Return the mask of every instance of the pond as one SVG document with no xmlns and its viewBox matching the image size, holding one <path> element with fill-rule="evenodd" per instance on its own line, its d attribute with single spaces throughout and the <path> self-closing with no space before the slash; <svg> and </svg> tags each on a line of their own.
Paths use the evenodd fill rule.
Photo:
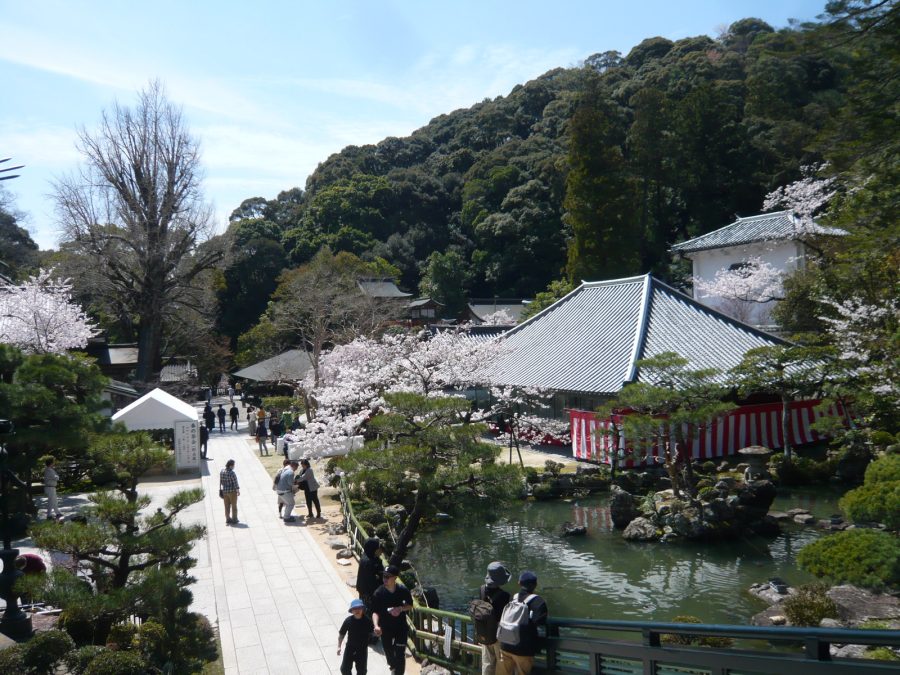
<svg viewBox="0 0 900 675">
<path fill-rule="evenodd" d="M 747 624 L 751 616 L 766 606 L 746 592 L 750 585 L 778 576 L 794 586 L 814 580 L 795 566 L 796 553 L 806 544 L 823 535 L 818 528 L 783 523 L 781 534 L 773 538 L 750 536 L 737 540 L 711 543 L 645 544 L 626 542 L 612 526 L 607 496 L 567 501 L 513 503 L 495 517 L 474 515 L 420 531 L 410 555 L 425 585 L 437 588 L 442 609 L 461 611 L 476 594 L 490 560 L 502 560 L 516 576 L 523 569 L 533 570 L 539 577 L 539 591 L 547 600 L 553 615 L 580 618 L 667 621 L 684 614 L 696 616 L 706 623 Z M 836 513 L 840 493 L 823 490 L 785 490 L 776 500 L 771 509 L 805 508 L 821 519 Z M 587 525 L 588 536 L 563 538 L 560 534 L 562 522 Z M 515 589 L 514 579 L 506 588 Z"/>
</svg>

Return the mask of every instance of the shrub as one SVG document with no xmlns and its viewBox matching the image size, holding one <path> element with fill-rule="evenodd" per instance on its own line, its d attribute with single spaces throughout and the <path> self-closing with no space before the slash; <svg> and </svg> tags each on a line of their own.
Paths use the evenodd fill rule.
<svg viewBox="0 0 900 675">
<path fill-rule="evenodd" d="M 105 650 L 96 656 L 85 670 L 83 675 L 144 675 L 150 670 L 141 655 L 133 651 L 115 651 Z"/>
<path fill-rule="evenodd" d="M 271 409 L 276 410 L 279 414 L 293 406 L 300 406 L 301 402 L 300 399 L 289 396 L 273 396 L 271 397 L 266 397 L 262 399 L 262 406 L 267 412 Z"/>
<path fill-rule="evenodd" d="M 900 529 L 900 480 L 889 482 L 880 482 L 865 484 L 846 493 L 839 502 L 839 506 L 854 522 L 876 522 L 883 523 L 888 529 L 895 530 Z"/>
<path fill-rule="evenodd" d="M 390 538 L 391 534 L 390 529 L 390 525 L 385 522 L 375 527 L 375 535 L 380 539 L 385 540 Z"/>
<path fill-rule="evenodd" d="M 556 462 L 552 460 L 547 460 L 545 463 L 545 471 L 555 477 L 558 477 L 565 466 L 563 463 Z"/>
<path fill-rule="evenodd" d="M 379 525 L 386 522 L 386 518 L 383 509 L 375 507 L 364 509 L 355 513 L 358 520 L 362 521 L 366 521 L 375 525 Z"/>
<path fill-rule="evenodd" d="M 718 497 L 719 493 L 714 487 L 704 487 L 699 490 L 698 495 L 702 501 L 709 501 L 714 498 Z"/>
<path fill-rule="evenodd" d="M 871 440 L 874 446 L 884 447 L 896 443 L 896 438 L 888 432 L 881 430 L 876 430 L 871 433 Z"/>
<path fill-rule="evenodd" d="M 867 485 L 875 483 L 900 481 L 900 455 L 885 455 L 870 463 L 866 470 L 864 484 Z"/>
<path fill-rule="evenodd" d="M 24 664 L 29 671 L 35 673 L 48 673 L 53 671 L 54 666 L 64 658 L 66 654 L 75 648 L 75 644 L 69 634 L 62 630 L 57 629 L 38 633 L 23 646 L 22 657 Z"/>
<path fill-rule="evenodd" d="M 86 645 L 68 653 L 65 658 L 65 663 L 69 671 L 73 675 L 83 675 L 90 664 L 98 655 L 106 651 L 106 648 L 96 645 Z"/>
<path fill-rule="evenodd" d="M 808 584 L 799 587 L 796 594 L 789 597 L 783 603 L 785 615 L 790 623 L 795 626 L 819 626 L 823 618 L 837 618 L 837 608 L 834 602 L 826 595 L 828 588 L 825 584 Z"/>
<path fill-rule="evenodd" d="M 880 531 L 864 529 L 852 529 L 826 536 L 805 546 L 798 555 L 797 560 L 800 567 L 818 577 L 824 577 L 839 583 L 848 583 L 878 590 L 887 587 L 892 589 L 900 585 L 900 542 L 895 535 Z"/>
<path fill-rule="evenodd" d="M 20 673 L 25 672 L 25 664 L 23 658 L 23 645 L 15 645 L 0 651 L 0 673 Z"/>
<path fill-rule="evenodd" d="M 166 654 L 166 644 L 168 640 L 168 636 L 164 627 L 156 621 L 151 620 L 143 623 L 140 628 L 137 638 L 137 642 L 139 650 L 149 662 L 157 662 L 165 660 Z"/>
<path fill-rule="evenodd" d="M 534 467 L 525 467 L 525 479 L 526 483 L 531 484 L 536 484 L 540 482 L 540 478 L 538 470 Z"/>
<path fill-rule="evenodd" d="M 555 492 L 553 486 L 546 484 L 535 484 L 532 489 L 532 496 L 536 499 L 540 500 L 553 498 L 555 496 Z"/>
<path fill-rule="evenodd" d="M 827 482 L 835 474 L 839 460 L 835 458 L 817 461 L 804 457 L 794 457 L 790 460 L 785 459 L 783 455 L 775 455 L 769 464 L 777 475 L 780 482 L 785 485 L 798 486 Z"/>
<path fill-rule="evenodd" d="M 661 634 L 661 640 L 663 643 L 687 646 L 690 645 L 695 645 L 720 648 L 727 648 L 733 645 L 733 640 L 726 637 L 702 636 L 687 634 Z M 672 619 L 672 623 L 699 624 L 703 622 L 697 617 L 689 615 L 679 615 Z"/>
<path fill-rule="evenodd" d="M 134 624 L 128 623 L 120 623 L 112 626 L 107 637 L 107 645 L 111 648 L 117 648 L 121 650 L 127 650 L 133 647 L 137 635 L 138 629 Z"/>
<path fill-rule="evenodd" d="M 869 647 L 864 654 L 864 658 L 875 660 L 896 661 L 900 661 L 900 657 L 894 651 L 887 647 Z"/>
<path fill-rule="evenodd" d="M 362 529 L 367 537 L 372 537 L 375 531 L 375 526 L 371 522 L 360 520 L 358 518 L 359 525 Z"/>
<path fill-rule="evenodd" d="M 701 464 L 701 468 L 704 473 L 709 474 L 715 474 L 717 470 L 717 466 L 715 462 L 711 461 L 706 461 Z"/>
</svg>

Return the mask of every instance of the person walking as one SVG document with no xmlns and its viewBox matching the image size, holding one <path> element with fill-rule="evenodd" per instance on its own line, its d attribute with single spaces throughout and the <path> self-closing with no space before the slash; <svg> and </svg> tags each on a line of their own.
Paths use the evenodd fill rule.
<svg viewBox="0 0 900 675">
<path fill-rule="evenodd" d="M 359 561 L 356 584 L 356 588 L 360 599 L 365 605 L 367 611 L 371 616 L 372 610 L 372 599 L 375 592 L 380 586 L 383 579 L 384 565 L 381 559 L 382 548 L 380 540 L 374 536 L 365 541 L 362 555 Z"/>
<path fill-rule="evenodd" d="M 238 397 L 241 402 L 243 402 L 243 398 L 244 400 L 242 385 L 240 381 L 238 381 L 235 385 L 235 393 Z"/>
<path fill-rule="evenodd" d="M 497 665 L 500 659 L 500 644 L 497 640 L 496 634 L 503 610 L 511 598 L 510 594 L 501 587 L 509 581 L 511 575 L 510 571 L 500 562 L 492 562 L 488 565 L 484 584 L 479 589 L 479 600 L 490 604 L 490 614 L 484 622 L 484 631 L 479 631 L 479 624 L 476 618 L 476 640 L 481 632 L 485 634 L 478 640 L 482 645 L 482 675 L 495 675 Z"/>
<path fill-rule="evenodd" d="M 234 397 L 235 391 L 234 387 L 230 384 L 228 385 L 227 391 L 229 398 L 229 400 L 233 405 L 234 401 Z"/>
<path fill-rule="evenodd" d="M 339 638 L 337 648 L 337 655 L 341 655 L 342 647 L 345 636 L 347 636 L 347 644 L 340 668 L 341 675 L 351 675 L 353 666 L 355 663 L 357 675 L 367 675 L 367 658 L 369 638 L 374 628 L 372 620 L 365 615 L 365 607 L 362 601 L 358 599 L 353 599 L 350 604 L 349 611 L 352 615 L 346 618 L 339 630 Z"/>
<path fill-rule="evenodd" d="M 278 498 L 277 493 L 279 488 L 278 485 L 281 474 L 284 469 L 289 466 L 290 462 L 287 458 L 283 460 L 282 468 L 277 471 L 273 479 L 272 489 L 276 492 L 276 502 L 279 518 L 282 518 L 282 510 L 284 505 L 280 498 Z"/>
<path fill-rule="evenodd" d="M 540 650 L 540 639 L 538 627 L 546 626 L 548 611 L 546 601 L 534 592 L 537 585 L 537 576 L 532 571 L 523 571 L 519 577 L 520 591 L 510 599 L 501 617 L 498 633 L 498 640 L 500 644 L 500 661 L 497 665 L 497 675 L 529 675 L 533 667 L 535 654 Z M 521 622 L 515 621 L 516 617 L 523 617 Z"/>
<path fill-rule="evenodd" d="M 408 626 L 405 614 L 414 608 L 410 591 L 405 587 L 397 583 L 400 571 L 395 565 L 388 565 L 383 574 L 383 584 L 373 594 L 373 613 L 374 633 L 382 639 L 383 650 L 388 664 L 394 675 L 405 675 L 405 653 L 408 634 Z"/>
<path fill-rule="evenodd" d="M 291 461 L 288 466 L 283 467 L 278 478 L 277 489 L 277 493 L 279 501 L 284 507 L 283 522 L 288 523 L 293 522 L 296 520 L 292 513 L 295 505 L 294 488 L 294 483 L 295 473 L 299 465 L 297 461 Z"/>
<path fill-rule="evenodd" d="M 229 411 L 231 423 L 230 428 L 236 431 L 238 430 L 239 409 L 233 402 Z"/>
<path fill-rule="evenodd" d="M 205 423 L 202 425 L 200 425 L 200 442 L 201 456 L 203 459 L 207 458 L 208 449 L 209 431 Z"/>
<path fill-rule="evenodd" d="M 248 433 L 251 437 L 255 437 L 257 425 L 257 417 L 254 408 L 250 405 L 247 410 Z"/>
<path fill-rule="evenodd" d="M 321 519 L 321 507 L 318 495 L 319 484 L 316 479 L 308 459 L 304 459 L 300 461 L 302 469 L 297 479 L 299 486 L 303 489 L 308 512 L 307 519 L 313 519 L 313 505 L 315 505 L 316 511 L 316 519 Z"/>
<path fill-rule="evenodd" d="M 269 455 L 267 443 L 268 432 L 264 423 L 258 421 L 256 429 L 256 437 L 260 456 Z"/>
<path fill-rule="evenodd" d="M 208 430 L 211 431 L 215 428 L 216 416 L 210 404 L 208 402 L 204 409 L 203 418 Z"/>
<path fill-rule="evenodd" d="M 55 457 L 48 457 L 45 461 L 45 465 L 43 481 L 44 485 L 44 492 L 47 499 L 47 520 L 51 520 L 51 518 L 59 519 L 63 518 L 63 514 L 59 510 L 58 505 L 57 488 L 59 480 L 59 476 L 55 469 Z"/>
<path fill-rule="evenodd" d="M 218 419 L 219 425 L 219 429 L 221 433 L 225 433 L 226 429 L 225 428 L 226 414 L 223 404 L 219 404 L 219 408 L 216 412 Z"/>
<path fill-rule="evenodd" d="M 226 519 L 226 524 L 239 524 L 238 515 L 237 501 L 240 494 L 239 483 L 236 475 L 234 471 L 235 459 L 229 459 L 226 463 L 225 468 L 220 471 L 220 496 L 223 500 L 224 504 Z"/>
</svg>

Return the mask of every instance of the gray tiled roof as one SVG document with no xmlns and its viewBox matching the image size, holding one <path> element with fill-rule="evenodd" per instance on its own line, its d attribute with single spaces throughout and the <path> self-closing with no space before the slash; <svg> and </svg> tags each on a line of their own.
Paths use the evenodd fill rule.
<svg viewBox="0 0 900 675">
<path fill-rule="evenodd" d="M 302 350 L 292 349 L 252 365 L 233 373 L 237 377 L 257 381 L 267 381 L 300 380 L 304 378 L 308 370 L 312 367 L 308 353 Z"/>
<path fill-rule="evenodd" d="M 784 343 L 778 339 L 712 310 L 650 276 L 646 275 L 618 280 L 584 283 L 567 296 L 505 334 L 505 338 L 512 351 L 491 368 L 498 384 L 531 385 L 553 390 L 615 395 L 626 382 L 635 378 L 634 362 L 672 350 L 689 359 L 693 368 L 715 367 L 727 369 L 737 364 L 749 348 Z"/>
<path fill-rule="evenodd" d="M 357 283 L 361 291 L 370 297 L 377 298 L 407 298 L 412 297 L 412 293 L 406 293 L 400 290 L 392 280 L 388 279 L 360 279 Z"/>
<path fill-rule="evenodd" d="M 468 308 L 474 316 L 483 321 L 486 317 L 501 310 L 507 312 L 514 321 L 518 320 L 526 306 L 521 300 L 515 301 L 502 301 L 494 302 L 490 300 L 482 300 L 470 299 L 468 303 Z"/>
<path fill-rule="evenodd" d="M 741 218 L 726 226 L 703 235 L 672 246 L 672 250 L 681 253 L 688 253 L 712 249 L 729 247 L 764 241 L 797 239 L 801 234 L 810 235 L 842 235 L 847 233 L 841 229 L 825 227 L 814 223 L 801 232 L 799 221 L 791 211 L 782 211 Z"/>
</svg>

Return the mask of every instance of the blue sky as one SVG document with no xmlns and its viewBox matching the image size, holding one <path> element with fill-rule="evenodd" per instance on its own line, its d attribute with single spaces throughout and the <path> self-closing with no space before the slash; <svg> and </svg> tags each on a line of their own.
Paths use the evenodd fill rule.
<svg viewBox="0 0 900 675">
<path fill-rule="evenodd" d="M 618 1 L 450 1 L 406 0 L 329 2 L 258 0 L 252 3 L 227 0 L 155 0 L 151 2 L 0 0 L 0 155 L 26 165 L 19 178 L 5 183 L 35 240 L 43 249 L 56 246 L 59 232 L 50 198 L 53 178 L 71 172 L 81 161 L 74 145 L 79 128 L 94 129 L 102 110 L 115 101 L 132 105 L 137 91 L 155 77 L 163 81 L 172 100 L 183 107 L 187 123 L 202 145 L 206 194 L 215 209 L 219 231 L 225 227 L 227 216 L 245 197 L 273 197 L 281 190 L 302 185 L 317 164 L 349 144 L 375 143 L 388 136 L 405 136 L 435 116 L 500 94 L 554 67 L 574 66 L 593 53 L 609 50 L 626 52 L 644 38 L 659 35 L 672 39 L 702 34 L 714 35 L 734 20 L 755 15 L 780 28 L 791 18 L 810 21 L 823 11 L 824 0 Z"/>
</svg>

